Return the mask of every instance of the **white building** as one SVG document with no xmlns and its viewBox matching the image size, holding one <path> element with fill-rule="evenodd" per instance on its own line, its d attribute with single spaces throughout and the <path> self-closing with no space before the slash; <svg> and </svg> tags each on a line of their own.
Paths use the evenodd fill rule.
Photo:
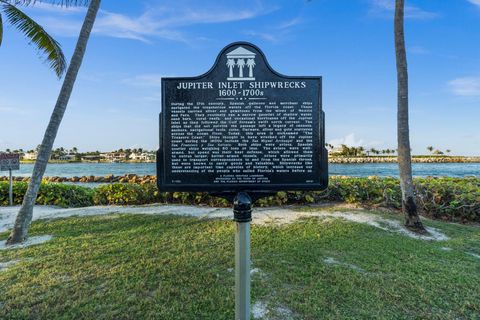
<svg viewBox="0 0 480 320">
<path fill-rule="evenodd" d="M 332 149 L 328 149 L 328 154 L 332 155 L 333 154 L 338 154 L 342 152 L 343 150 L 342 146 L 340 145 L 338 146 L 336 146 Z"/>
<path fill-rule="evenodd" d="M 38 155 L 39 154 L 35 151 L 33 152 L 28 152 L 24 154 L 23 159 L 24 160 L 36 160 Z"/>
<path fill-rule="evenodd" d="M 121 162 L 127 160 L 127 154 L 122 152 L 112 152 L 110 153 L 102 154 L 105 158 L 107 161 L 114 162 Z"/>
<path fill-rule="evenodd" d="M 144 152 L 142 153 L 132 153 L 129 155 L 129 159 L 135 161 L 146 161 L 155 160 L 155 156 L 156 155 Z"/>
</svg>

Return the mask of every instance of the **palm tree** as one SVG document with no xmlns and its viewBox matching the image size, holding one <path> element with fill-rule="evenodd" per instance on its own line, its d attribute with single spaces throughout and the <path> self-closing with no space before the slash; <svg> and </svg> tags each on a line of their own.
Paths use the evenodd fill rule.
<svg viewBox="0 0 480 320">
<path fill-rule="evenodd" d="M 21 207 L 16 219 L 13 229 L 7 241 L 8 245 L 19 243 L 23 241 L 27 238 L 29 226 L 31 222 L 33 213 L 33 208 L 38 193 L 39 187 L 45 171 L 59 127 L 68 103 L 79 70 L 82 62 L 89 38 L 92 29 L 100 6 L 101 0 L 90 0 L 89 7 L 70 63 L 61 89 L 42 142 L 34 167 L 31 179 Z M 76 0 L 71 0 L 70 3 L 76 3 Z M 66 1 L 61 0 L 63 4 Z"/>
<path fill-rule="evenodd" d="M 415 200 L 414 187 L 412 175 L 411 156 L 409 133 L 408 96 L 408 72 L 404 31 L 404 9 L 405 5 L 404 0 L 396 0 L 395 5 L 394 33 L 395 37 L 395 44 L 396 60 L 398 89 L 397 129 L 398 151 L 398 159 L 400 175 L 400 182 L 402 194 L 402 210 L 405 216 L 405 223 L 406 227 L 418 232 L 426 232 L 421 222 L 419 217 Z"/>
<path fill-rule="evenodd" d="M 363 146 L 361 146 L 357 148 L 359 155 L 363 155 L 365 150 Z"/>
<path fill-rule="evenodd" d="M 432 153 L 434 149 L 434 147 L 432 146 L 428 146 L 427 149 L 430 153 Z"/>
<path fill-rule="evenodd" d="M 233 76 L 233 69 L 235 65 L 235 63 L 234 59 L 228 59 L 226 64 L 229 69 L 229 77 L 232 78 Z"/>
<path fill-rule="evenodd" d="M 255 63 L 254 59 L 248 59 L 246 64 L 249 69 L 249 78 L 253 78 L 253 69 L 256 64 Z"/>
<path fill-rule="evenodd" d="M 3 25 L 2 14 L 4 15 L 9 23 L 25 35 L 38 50 L 45 58 L 45 62 L 52 68 L 60 79 L 66 68 L 65 58 L 59 44 L 37 23 L 17 7 L 20 5 L 28 5 L 35 0 L 0 0 L 0 47 L 3 39 Z"/>
<path fill-rule="evenodd" d="M 237 64 L 238 69 L 239 67 L 239 77 L 242 78 L 243 78 L 243 69 L 245 65 L 245 60 L 243 59 L 238 59 Z"/>
</svg>

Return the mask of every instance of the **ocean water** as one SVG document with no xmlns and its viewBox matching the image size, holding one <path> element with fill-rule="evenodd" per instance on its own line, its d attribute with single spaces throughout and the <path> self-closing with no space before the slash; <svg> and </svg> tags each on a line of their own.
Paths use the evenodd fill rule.
<svg viewBox="0 0 480 320">
<path fill-rule="evenodd" d="M 156 174 L 156 167 L 155 163 L 71 163 L 67 164 L 48 164 L 45 176 L 61 176 L 65 177 L 82 176 L 96 176 L 133 174 L 142 175 L 152 175 Z M 458 177 L 473 176 L 480 177 L 480 163 L 413 163 L 413 172 L 414 176 L 441 176 Z M 364 176 L 398 176 L 398 165 L 395 163 L 370 163 L 366 164 L 329 164 L 329 175 L 339 175 L 363 177 Z M 13 173 L 14 176 L 30 176 L 33 169 L 33 164 L 20 164 L 20 170 Z M 9 174 L 6 172 L 0 172 L 0 176 Z"/>
</svg>

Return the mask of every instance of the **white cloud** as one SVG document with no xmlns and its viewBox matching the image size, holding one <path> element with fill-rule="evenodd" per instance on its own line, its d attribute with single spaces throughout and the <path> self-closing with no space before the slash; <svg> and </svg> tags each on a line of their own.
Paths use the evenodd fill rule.
<svg viewBox="0 0 480 320">
<path fill-rule="evenodd" d="M 246 35 L 262 39 L 263 40 L 274 43 L 277 43 L 282 41 L 289 37 L 293 28 L 305 22 L 300 16 L 298 16 L 291 19 L 282 22 L 276 25 L 271 26 L 266 28 L 262 31 L 256 30 L 249 30 L 245 32 Z"/>
<path fill-rule="evenodd" d="M 274 43 L 278 43 L 281 39 L 283 37 L 280 37 L 278 33 L 263 32 L 259 32 L 251 30 L 246 32 L 246 35 L 261 39 L 266 41 Z"/>
<path fill-rule="evenodd" d="M 71 6 L 55 5 L 50 3 L 40 2 L 39 1 L 34 3 L 34 4 L 29 6 L 29 10 L 36 11 L 50 12 L 63 14 L 78 13 L 80 12 L 85 13 L 87 10 L 87 8 L 83 6 Z"/>
<path fill-rule="evenodd" d="M 302 23 L 303 23 L 303 19 L 299 17 L 295 17 L 295 18 L 288 20 L 282 23 L 278 26 L 278 29 L 284 29 L 293 27 L 298 25 Z"/>
<path fill-rule="evenodd" d="M 101 10 L 95 23 L 93 33 L 111 37 L 132 39 L 147 42 L 153 37 L 184 42 L 188 40 L 181 28 L 199 24 L 209 24 L 226 23 L 250 19 L 275 11 L 275 7 L 267 8 L 260 5 L 247 8 L 223 8 L 217 5 L 208 8 L 203 5 L 180 6 L 171 1 L 170 6 L 149 8 L 137 16 L 133 16 Z M 62 36 L 77 36 L 83 21 L 84 8 L 64 8 L 41 4 L 35 8 L 31 8 L 32 12 L 41 13 L 37 20 L 48 27 L 49 31 Z"/>
<path fill-rule="evenodd" d="M 24 108 L 5 106 L 0 106 L 0 114 L 4 113 L 5 114 L 20 115 L 24 115 L 28 114 L 27 110 L 23 109 Z"/>
<path fill-rule="evenodd" d="M 429 50 L 421 46 L 412 46 L 408 48 L 409 53 L 422 55 L 429 54 L 430 52 Z"/>
<path fill-rule="evenodd" d="M 374 15 L 384 16 L 388 13 L 388 17 L 393 17 L 393 13 L 395 9 L 395 0 L 371 0 L 371 8 L 370 13 Z M 405 5 L 405 18 L 416 19 L 430 19 L 438 17 L 437 13 L 424 10 L 418 7 L 409 5 Z M 479 1 L 475 0 L 473 1 Z"/>
<path fill-rule="evenodd" d="M 357 140 L 354 133 L 350 133 L 344 137 L 333 139 L 329 141 L 329 143 L 335 146 L 338 146 L 343 144 L 349 146 L 360 146 L 364 144 L 364 141 L 361 139 Z"/>
<path fill-rule="evenodd" d="M 136 86 L 156 87 L 160 87 L 161 85 L 161 78 L 167 76 L 160 74 L 141 74 L 143 75 L 138 75 L 133 77 L 127 78 L 122 80 L 123 83 Z"/>
<path fill-rule="evenodd" d="M 466 0 L 469 2 L 475 5 L 480 6 L 480 0 Z"/>
<path fill-rule="evenodd" d="M 448 84 L 452 92 L 456 95 L 461 96 L 480 97 L 480 77 L 464 77 L 462 78 L 458 78 L 450 81 Z"/>
</svg>

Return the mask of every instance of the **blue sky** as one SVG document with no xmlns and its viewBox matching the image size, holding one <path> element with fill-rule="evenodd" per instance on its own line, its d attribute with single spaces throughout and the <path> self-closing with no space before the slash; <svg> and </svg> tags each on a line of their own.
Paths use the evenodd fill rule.
<svg viewBox="0 0 480 320">
<path fill-rule="evenodd" d="M 158 114 L 160 110 L 160 77 L 165 76 L 196 76 L 208 70 L 221 49 L 231 42 L 242 40 L 253 42 L 263 50 L 272 66 L 281 73 L 291 75 L 322 75 L 324 83 L 323 93 L 327 141 L 336 144 L 343 143 L 379 148 L 396 148 L 396 79 L 393 40 L 393 0 L 298 0 L 203 1 L 169 0 L 122 1 L 104 0 L 75 88 L 56 141 L 56 146 L 77 147 L 81 150 L 110 150 L 122 147 L 138 147 L 156 149 L 158 145 Z M 443 150 L 451 149 L 454 154 L 479 155 L 480 149 L 480 0 L 407 0 L 406 36 L 410 76 L 411 140 L 414 154 L 426 153 L 426 146 L 432 145 Z M 61 84 L 54 74 L 38 58 L 34 50 L 17 30 L 7 27 L 0 53 L 0 148 L 33 148 L 40 143 Z M 68 58 L 71 54 L 85 13 L 85 8 L 62 9 L 39 3 L 36 8 L 30 8 L 26 11 L 44 26 L 61 44 Z"/>
</svg>

